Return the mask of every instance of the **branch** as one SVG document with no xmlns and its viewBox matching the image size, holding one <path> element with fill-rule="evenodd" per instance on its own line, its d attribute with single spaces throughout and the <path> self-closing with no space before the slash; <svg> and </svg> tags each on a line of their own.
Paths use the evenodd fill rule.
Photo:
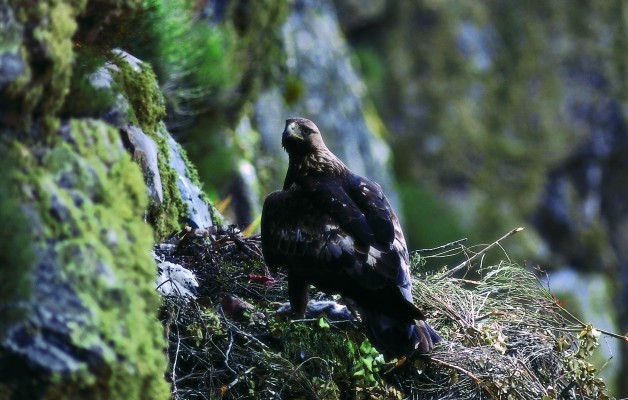
<svg viewBox="0 0 628 400">
<path fill-rule="evenodd" d="M 607 336 L 608 336 L 628 342 L 628 334 L 622 335 L 618 334 L 605 330 L 594 327 L 594 329 Z M 586 328 L 587 324 L 586 324 L 578 318 L 565 308 L 560 305 L 557 305 L 560 309 L 579 324 L 580 324 L 582 328 Z"/>
<path fill-rule="evenodd" d="M 504 240 L 509 237 L 523 230 L 523 227 L 519 227 L 513 229 L 492 243 L 487 246 L 483 249 L 462 263 L 448 271 L 445 275 L 448 276 L 452 276 L 456 272 L 466 267 L 469 267 L 474 260 L 483 255 L 486 254 L 489 250 L 498 245 Z"/>
<path fill-rule="evenodd" d="M 467 238 L 463 238 L 437 247 L 432 248 L 420 249 L 415 250 L 411 252 L 411 254 L 418 253 L 418 254 L 429 253 L 442 250 L 448 249 L 454 247 L 459 244 L 467 240 Z"/>
</svg>

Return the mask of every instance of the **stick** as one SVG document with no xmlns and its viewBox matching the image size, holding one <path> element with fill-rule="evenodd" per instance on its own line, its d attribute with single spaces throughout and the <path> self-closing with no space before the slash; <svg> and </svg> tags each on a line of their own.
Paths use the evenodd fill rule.
<svg viewBox="0 0 628 400">
<path fill-rule="evenodd" d="M 622 335 L 618 334 L 605 330 L 594 327 L 592 327 L 596 330 L 605 335 L 628 342 L 628 334 Z M 587 324 L 586 324 L 578 318 L 565 308 L 559 305 L 557 306 L 570 317 L 574 319 L 577 323 L 581 325 L 582 328 L 586 328 Z"/>
<path fill-rule="evenodd" d="M 446 362 L 432 356 L 431 355 L 430 359 L 435 362 L 442 365 L 453 369 L 463 373 L 473 380 L 476 384 L 486 392 L 493 398 L 498 398 L 488 386 L 484 384 L 482 380 L 474 375 L 469 371 L 457 366 Z"/>
<path fill-rule="evenodd" d="M 418 253 L 418 254 L 429 253 L 437 251 L 443 250 L 454 247 L 459 244 L 467 240 L 467 238 L 463 238 L 434 248 L 419 249 L 412 251 L 411 254 Z"/>
<path fill-rule="evenodd" d="M 172 365 L 172 371 L 171 375 L 172 383 L 172 393 L 175 399 L 178 398 L 178 393 L 176 375 L 176 371 L 177 363 L 180 347 L 180 338 L 178 326 L 175 322 L 177 340 L 177 344 L 173 362 Z"/>
<path fill-rule="evenodd" d="M 513 229 L 492 243 L 487 246 L 483 249 L 465 261 L 457 266 L 453 268 L 446 273 L 446 276 L 451 276 L 456 272 L 466 267 L 469 267 L 473 261 L 479 257 L 484 255 L 492 248 L 500 244 L 500 242 L 513 235 L 523 230 L 523 227 L 519 227 Z"/>
<path fill-rule="evenodd" d="M 476 384 L 481 385 L 482 383 L 481 379 L 477 377 L 470 372 L 464 369 L 463 368 L 449 363 L 434 357 L 435 356 L 430 356 L 430 360 L 447 367 L 453 369 L 454 369 L 470 377 Z"/>
</svg>

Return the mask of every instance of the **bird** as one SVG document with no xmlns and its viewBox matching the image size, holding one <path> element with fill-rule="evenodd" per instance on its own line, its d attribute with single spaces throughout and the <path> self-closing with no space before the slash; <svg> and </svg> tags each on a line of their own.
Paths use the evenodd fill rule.
<svg viewBox="0 0 628 400">
<path fill-rule="evenodd" d="M 280 268 L 287 269 L 288 295 L 293 314 L 303 317 L 307 307 L 310 284 L 328 294 L 339 294 L 359 317 L 367 337 L 379 352 L 389 359 L 429 353 L 440 338 L 426 320 L 425 314 L 413 303 L 409 256 L 405 239 L 398 219 L 382 189 L 377 183 L 351 172 L 347 166 L 327 148 L 318 127 L 310 120 L 303 118 L 289 118 L 286 123 L 282 136 L 282 146 L 288 154 L 289 162 L 282 189 L 269 194 L 264 201 L 261 220 L 261 240 L 263 257 L 270 270 L 276 272 Z"/>
</svg>

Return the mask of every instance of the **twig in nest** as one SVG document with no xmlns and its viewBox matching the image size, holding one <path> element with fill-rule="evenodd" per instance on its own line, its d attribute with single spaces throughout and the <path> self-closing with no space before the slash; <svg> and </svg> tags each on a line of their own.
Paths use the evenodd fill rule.
<svg viewBox="0 0 628 400">
<path fill-rule="evenodd" d="M 230 330 L 229 335 L 229 342 L 228 347 L 224 354 L 225 360 L 225 366 L 233 373 L 237 375 L 236 371 L 232 369 L 229 365 L 229 355 L 231 351 L 233 343 L 233 334 Z"/>
<path fill-rule="evenodd" d="M 464 242 L 468 239 L 467 238 L 464 238 L 436 247 L 433 248 L 419 249 L 412 251 L 411 250 L 411 254 L 417 253 L 420 254 L 429 253 L 443 250 L 447 249 L 452 248 L 463 242 Z"/>
<path fill-rule="evenodd" d="M 432 356 L 431 355 L 430 360 L 436 363 L 444 366 L 458 371 L 470 377 L 476 384 L 481 385 L 482 383 L 481 379 L 480 379 L 470 372 L 466 370 L 461 367 L 454 365 L 439 359 Z"/>
<path fill-rule="evenodd" d="M 221 396 L 224 396 L 226 392 L 230 390 L 234 386 L 244 377 L 255 369 L 255 367 L 250 367 L 250 368 L 240 375 L 236 376 L 236 377 L 233 381 L 228 384 L 223 386 L 218 389 Z"/>
<path fill-rule="evenodd" d="M 523 227 L 519 227 L 513 229 L 492 243 L 487 246 L 483 249 L 462 263 L 448 271 L 445 276 L 451 276 L 458 271 L 466 267 L 469 267 L 473 261 L 479 257 L 484 256 L 489 250 L 498 245 L 500 245 L 500 242 L 513 235 L 523 230 Z"/>
<path fill-rule="evenodd" d="M 281 398 L 281 395 L 288 382 L 290 382 L 291 378 L 295 376 L 299 373 L 300 373 L 300 369 L 308 362 L 316 360 L 321 361 L 327 366 L 329 372 L 329 366 L 328 361 L 324 359 L 319 357 L 310 357 L 298 365 L 291 376 L 284 382 L 280 390 L 279 391 L 279 395 Z"/>
<path fill-rule="evenodd" d="M 595 329 L 601 333 L 607 336 L 608 336 L 628 342 L 628 334 L 622 335 L 611 332 L 606 330 L 600 329 L 596 327 Z M 587 324 L 582 321 L 561 305 L 557 305 L 561 310 L 561 311 L 565 313 L 571 318 L 581 325 L 582 328 L 586 328 Z"/>
<path fill-rule="evenodd" d="M 583 328 L 586 328 L 587 324 L 585 323 L 573 314 L 562 305 L 557 302 L 554 304 L 564 313 Z M 608 336 L 628 342 L 628 333 L 622 335 L 611 332 L 603 329 L 595 328 L 598 331 L 607 336 Z M 550 279 L 549 274 L 545 271 L 537 267 L 538 271 L 544 274 L 547 280 L 547 287 L 546 289 L 548 293 L 551 293 L 550 289 L 549 280 Z"/>
<path fill-rule="evenodd" d="M 444 366 L 458 371 L 466 375 L 474 381 L 478 386 L 482 388 L 493 398 L 498 398 L 494 392 L 491 389 L 485 385 L 481 379 L 477 377 L 469 371 L 468 371 L 463 368 L 449 363 L 439 359 L 432 356 L 430 357 L 431 361 Z"/>
<path fill-rule="evenodd" d="M 224 312 L 220 306 L 219 308 L 219 314 L 221 315 L 226 326 L 230 332 L 234 332 L 245 337 L 250 340 L 256 343 L 265 349 L 270 349 L 267 345 L 252 335 L 238 328 L 235 324 L 231 323 L 227 317 L 225 316 Z"/>
<path fill-rule="evenodd" d="M 171 375 L 172 383 L 172 393 L 174 397 L 172 398 L 177 398 L 178 396 L 176 373 L 177 363 L 178 358 L 179 354 L 181 341 L 179 333 L 179 327 L 175 323 L 176 331 L 177 344 L 172 367 L 172 371 Z"/>
</svg>

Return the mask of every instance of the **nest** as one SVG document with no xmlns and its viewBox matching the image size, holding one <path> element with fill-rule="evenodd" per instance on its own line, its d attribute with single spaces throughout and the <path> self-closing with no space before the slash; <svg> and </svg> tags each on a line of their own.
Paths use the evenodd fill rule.
<svg viewBox="0 0 628 400">
<path fill-rule="evenodd" d="M 509 261 L 479 268 L 459 278 L 449 269 L 418 277 L 425 258 L 412 257 L 415 302 L 426 314 L 430 323 L 443 339 L 429 356 L 419 356 L 387 362 L 370 344 L 356 321 L 321 315 L 295 321 L 276 311 L 287 299 L 286 277 L 280 274 L 270 277 L 261 257 L 259 236 L 243 237 L 235 227 L 184 231 L 154 250 L 160 260 L 176 263 L 193 272 L 199 283 L 197 297 L 164 296 L 160 316 L 168 335 L 169 377 L 173 399 L 336 399 L 340 398 L 483 399 L 607 399 L 605 383 L 597 376 L 597 369 L 588 360 L 598 343 L 599 331 L 579 321 L 565 310 L 539 281 L 537 271 L 529 271 Z M 457 250 L 444 251 L 437 257 L 453 257 L 470 250 L 458 245 Z M 312 297 L 321 300 L 338 300 L 318 293 Z"/>
</svg>

